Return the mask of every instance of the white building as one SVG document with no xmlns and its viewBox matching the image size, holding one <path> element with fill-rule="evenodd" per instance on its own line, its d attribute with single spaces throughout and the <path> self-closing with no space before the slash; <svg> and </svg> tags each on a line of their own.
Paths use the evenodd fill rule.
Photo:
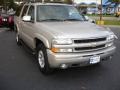
<svg viewBox="0 0 120 90">
<path fill-rule="evenodd" d="M 116 12 L 120 12 L 120 3 L 116 8 Z"/>
<path fill-rule="evenodd" d="M 79 11 L 84 14 L 94 14 L 98 13 L 98 6 L 101 5 L 101 0 L 73 0 L 74 4 L 78 7 Z"/>
<path fill-rule="evenodd" d="M 101 4 L 101 0 L 73 0 L 74 2 L 74 3 L 78 4 L 82 3 L 91 4 L 92 3 Z"/>
</svg>

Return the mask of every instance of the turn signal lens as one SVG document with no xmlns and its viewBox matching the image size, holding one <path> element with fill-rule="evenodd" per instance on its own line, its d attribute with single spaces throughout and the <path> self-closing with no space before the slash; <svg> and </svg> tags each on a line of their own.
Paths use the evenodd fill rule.
<svg viewBox="0 0 120 90">
<path fill-rule="evenodd" d="M 72 52 L 73 50 L 69 48 L 67 49 L 55 48 L 51 48 L 51 51 L 55 53 L 60 52 Z"/>
<path fill-rule="evenodd" d="M 57 48 L 51 48 L 51 51 L 57 53 L 55 52 L 59 52 L 59 49 Z"/>
</svg>

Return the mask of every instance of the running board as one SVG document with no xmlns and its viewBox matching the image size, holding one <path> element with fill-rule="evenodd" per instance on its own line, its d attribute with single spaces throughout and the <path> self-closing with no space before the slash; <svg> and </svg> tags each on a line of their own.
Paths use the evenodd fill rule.
<svg viewBox="0 0 120 90">
<path fill-rule="evenodd" d="M 21 40 L 21 41 L 23 48 L 25 48 L 26 51 L 33 55 L 37 54 L 36 53 L 34 49 L 33 51 L 30 47 L 27 47 L 29 46 L 25 44 L 23 40 Z"/>
</svg>

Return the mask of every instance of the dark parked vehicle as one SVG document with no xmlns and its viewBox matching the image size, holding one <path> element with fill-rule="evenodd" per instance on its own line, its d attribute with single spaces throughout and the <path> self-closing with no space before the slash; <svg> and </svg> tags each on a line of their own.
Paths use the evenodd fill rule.
<svg viewBox="0 0 120 90">
<path fill-rule="evenodd" d="M 0 15 L 0 27 L 9 27 L 12 31 L 14 28 L 14 16 L 10 14 L 8 14 L 4 12 L 5 13 L 1 12 Z"/>
</svg>

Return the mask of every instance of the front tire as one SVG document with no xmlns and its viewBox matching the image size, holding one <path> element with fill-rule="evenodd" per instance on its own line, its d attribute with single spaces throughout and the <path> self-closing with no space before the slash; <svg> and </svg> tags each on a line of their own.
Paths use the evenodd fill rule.
<svg viewBox="0 0 120 90">
<path fill-rule="evenodd" d="M 18 32 L 17 27 L 15 24 L 13 27 L 13 31 L 15 31 L 17 33 Z"/>
<path fill-rule="evenodd" d="M 37 47 L 37 51 L 36 49 L 37 53 L 37 58 L 40 70 L 43 74 L 48 74 L 52 73 L 53 69 L 51 68 L 50 67 L 48 60 L 48 58 L 46 48 L 43 44 L 39 44 Z"/>
<path fill-rule="evenodd" d="M 16 42 L 19 47 L 21 44 L 21 43 L 18 33 L 16 33 Z"/>
</svg>

